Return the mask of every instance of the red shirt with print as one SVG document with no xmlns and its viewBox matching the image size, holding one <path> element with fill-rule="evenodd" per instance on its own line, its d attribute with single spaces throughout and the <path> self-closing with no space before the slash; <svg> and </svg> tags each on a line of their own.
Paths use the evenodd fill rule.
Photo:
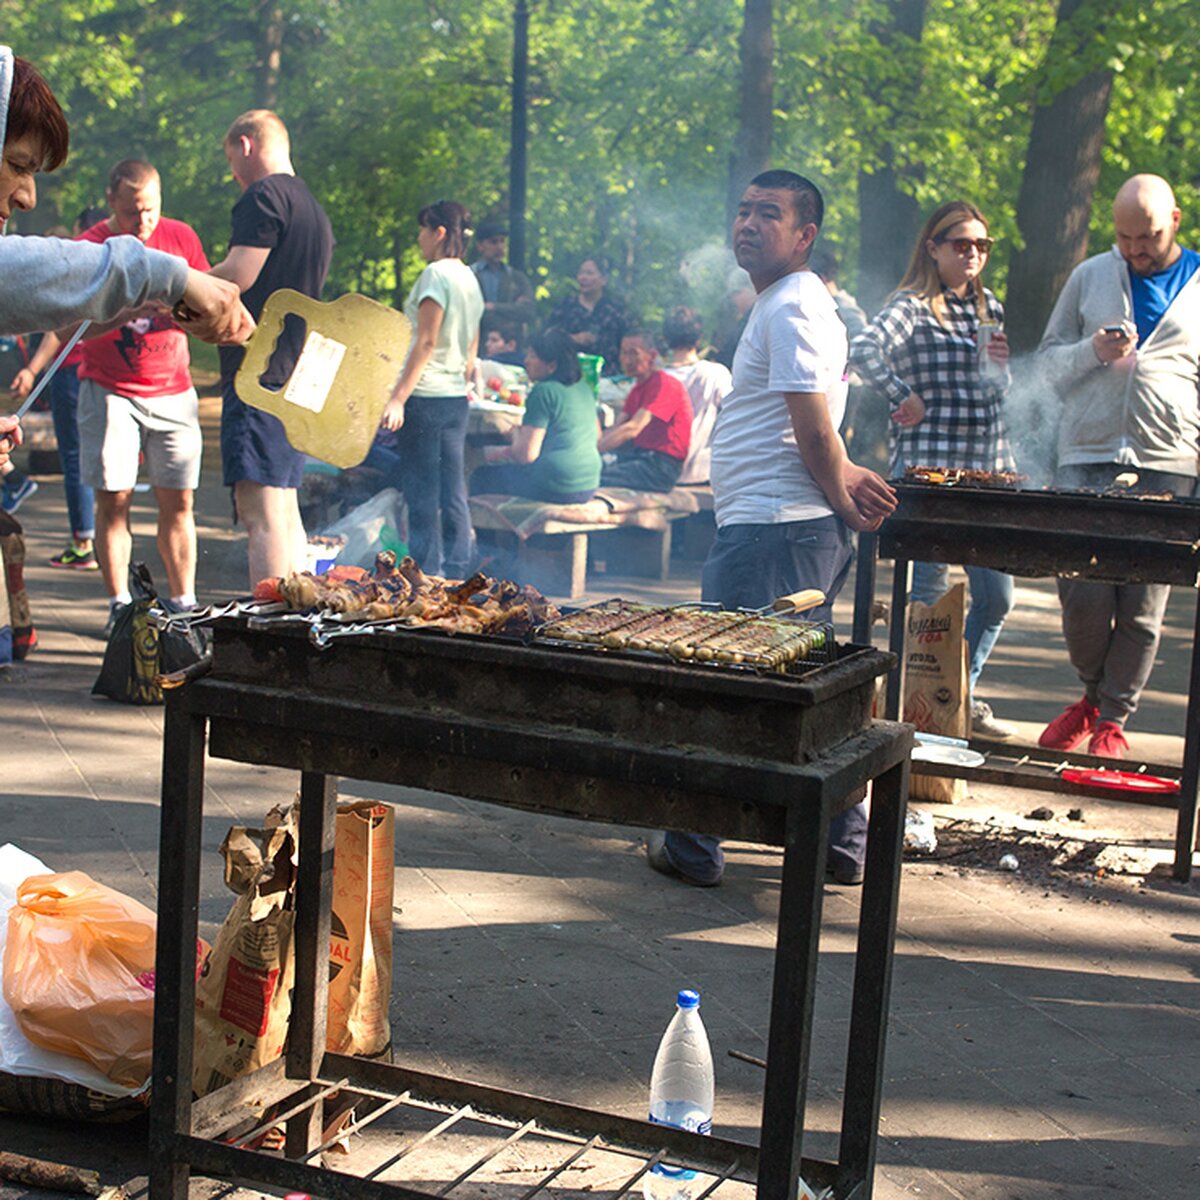
<svg viewBox="0 0 1200 1200">
<path fill-rule="evenodd" d="M 166 312 L 139 317 L 108 333 L 80 343 L 83 353 L 78 372 L 80 378 L 94 380 L 106 390 L 125 395 L 146 398 L 183 392 L 192 386 L 187 336 Z M 177 255 L 198 271 L 208 271 L 210 266 L 198 236 L 187 223 L 163 217 L 145 244 L 150 248 Z M 77 240 L 101 243 L 114 235 L 106 220 L 79 235 Z"/>
<path fill-rule="evenodd" d="M 626 399 L 622 412 L 631 418 L 643 409 L 648 409 L 654 419 L 633 439 L 633 445 L 639 449 L 656 451 L 680 460 L 686 459 L 690 444 L 693 410 L 689 394 L 681 382 L 660 370 L 633 387 Z"/>
</svg>

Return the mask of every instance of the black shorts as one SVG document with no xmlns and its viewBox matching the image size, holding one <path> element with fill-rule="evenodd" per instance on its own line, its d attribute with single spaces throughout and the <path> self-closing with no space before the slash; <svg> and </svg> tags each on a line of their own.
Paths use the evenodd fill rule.
<svg viewBox="0 0 1200 1200">
<path fill-rule="evenodd" d="M 232 382 L 222 382 L 223 405 L 221 427 L 221 445 L 224 485 L 232 487 L 237 483 L 245 481 L 271 487 L 298 488 L 304 475 L 305 455 L 293 448 L 279 419 L 273 415 L 244 403 L 237 396 Z"/>
</svg>

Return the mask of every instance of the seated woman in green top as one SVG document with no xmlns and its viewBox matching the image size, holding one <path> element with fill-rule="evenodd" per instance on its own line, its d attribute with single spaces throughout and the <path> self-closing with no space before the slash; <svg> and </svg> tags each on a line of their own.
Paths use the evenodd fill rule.
<svg viewBox="0 0 1200 1200">
<path fill-rule="evenodd" d="M 533 337 L 526 355 L 526 371 L 535 385 L 527 398 L 524 418 L 511 445 L 485 449 L 485 463 L 471 475 L 471 494 L 499 494 L 519 496 L 554 503 L 580 503 L 592 498 L 599 484 L 601 464 L 597 443 L 599 431 L 594 394 L 582 383 L 576 349 L 566 333 L 553 327 Z"/>
</svg>

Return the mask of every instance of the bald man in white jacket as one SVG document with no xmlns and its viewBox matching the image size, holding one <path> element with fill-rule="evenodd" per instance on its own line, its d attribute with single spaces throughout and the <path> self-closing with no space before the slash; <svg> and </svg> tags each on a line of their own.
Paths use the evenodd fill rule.
<svg viewBox="0 0 1200 1200">
<path fill-rule="evenodd" d="M 1056 485 L 1102 491 L 1123 474 L 1136 474 L 1135 491 L 1192 496 L 1196 486 L 1200 437 L 1200 255 L 1175 241 L 1181 215 L 1170 185 L 1159 176 L 1139 174 L 1126 181 L 1114 200 L 1115 246 L 1077 266 L 1055 305 L 1039 350 L 1039 359 L 1062 400 Z M 1123 729 L 1150 677 L 1170 587 L 1158 584 L 1115 584 L 1059 579 L 1064 638 L 1085 692 L 1041 733 L 1040 745 L 1067 751 L 1087 742 L 1088 753 L 1120 759 L 1128 749 Z"/>
</svg>

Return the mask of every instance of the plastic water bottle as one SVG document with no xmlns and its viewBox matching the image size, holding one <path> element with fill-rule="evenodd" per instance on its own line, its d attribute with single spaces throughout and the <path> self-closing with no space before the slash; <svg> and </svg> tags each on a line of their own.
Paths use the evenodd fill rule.
<svg viewBox="0 0 1200 1200">
<path fill-rule="evenodd" d="M 677 1010 L 662 1038 L 654 1062 L 650 1087 L 650 1121 L 703 1134 L 710 1133 L 714 1099 L 714 1077 L 712 1056 L 706 1032 L 699 1013 L 699 993 L 685 989 L 677 994 Z M 698 1191 L 695 1171 L 659 1163 L 643 1176 L 644 1200 L 690 1200 Z"/>
</svg>

